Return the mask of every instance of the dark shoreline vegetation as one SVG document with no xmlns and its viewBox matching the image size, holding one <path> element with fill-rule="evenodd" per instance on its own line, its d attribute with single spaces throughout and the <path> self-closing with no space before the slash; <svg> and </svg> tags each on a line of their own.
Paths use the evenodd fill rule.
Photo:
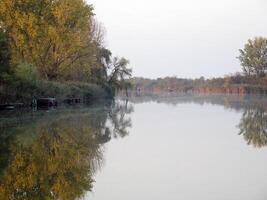
<svg viewBox="0 0 267 200">
<path fill-rule="evenodd" d="M 18 1 L 2 0 L 0 8 L 0 104 L 14 103 L 18 102 L 30 105 L 33 98 L 39 98 L 50 97 L 57 98 L 59 102 L 67 98 L 78 98 L 82 99 L 86 102 L 106 98 L 113 98 L 116 90 L 121 89 L 129 85 L 126 79 L 130 77 L 132 71 L 127 66 L 129 61 L 124 58 L 113 57 L 111 51 L 105 47 L 104 43 L 105 30 L 101 23 L 97 21 L 95 16 L 93 6 L 88 4 L 83 0 L 67 0 L 53 1 L 55 0 L 42 1 L 24 0 Z"/>
</svg>

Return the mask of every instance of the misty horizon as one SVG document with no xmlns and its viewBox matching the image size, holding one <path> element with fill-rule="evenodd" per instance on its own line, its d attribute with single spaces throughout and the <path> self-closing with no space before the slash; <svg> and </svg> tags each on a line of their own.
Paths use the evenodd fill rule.
<svg viewBox="0 0 267 200">
<path fill-rule="evenodd" d="M 113 50 L 113 56 L 124 56 L 130 60 L 130 65 L 133 69 L 133 76 L 151 78 L 165 77 L 194 78 L 198 78 L 202 76 L 206 78 L 220 77 L 242 71 L 238 60 L 236 57 L 240 54 L 238 50 L 243 48 L 248 39 L 258 36 L 263 36 L 267 35 L 267 31 L 263 25 L 267 18 L 264 8 L 266 4 L 263 0 L 239 0 L 235 1 L 205 0 L 200 2 L 196 0 L 187 1 L 183 0 L 178 1 L 166 0 L 163 5 L 161 1 L 144 0 L 135 1 L 119 0 L 110 1 L 104 0 L 94 0 L 86 2 L 93 4 L 97 18 L 106 28 L 107 32 L 106 37 L 106 46 Z"/>
</svg>

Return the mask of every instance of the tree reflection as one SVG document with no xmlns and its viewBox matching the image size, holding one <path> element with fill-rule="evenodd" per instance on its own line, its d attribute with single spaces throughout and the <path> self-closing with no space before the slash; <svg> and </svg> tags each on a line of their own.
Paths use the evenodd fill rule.
<svg viewBox="0 0 267 200">
<path fill-rule="evenodd" d="M 36 133 L 38 136 L 31 144 L 15 142 L 10 146 L 11 156 L 9 160 L 8 166 L 1 179 L 0 190 L 0 199 L 74 199 L 83 195 L 84 191 L 91 190 L 93 181 L 92 177 L 95 171 L 100 164 L 102 159 L 102 154 L 101 149 L 94 136 L 94 130 L 84 124 L 82 119 L 78 119 L 68 118 L 70 119 L 59 120 L 45 126 L 41 126 L 37 128 Z"/>
<path fill-rule="evenodd" d="M 0 150 L 1 156 L 0 163 L 1 167 L 0 180 L 0 199 L 24 199 L 55 199 L 70 200 L 82 198 L 85 192 L 92 190 L 94 180 L 93 177 L 95 173 L 101 166 L 103 159 L 103 143 L 108 142 L 111 138 L 122 137 L 128 135 L 127 128 L 131 126 L 131 122 L 130 118 L 125 116 L 134 110 L 126 103 L 119 104 L 114 103 L 110 109 L 99 110 L 98 112 L 77 114 L 65 114 L 23 127 L 17 127 L 10 130 L 1 136 L 0 141 L 1 146 Z"/>
<path fill-rule="evenodd" d="M 121 137 L 123 138 L 124 137 L 128 135 L 129 133 L 127 129 L 131 127 L 132 125 L 131 119 L 129 116 L 129 114 L 133 112 L 133 110 L 134 110 L 132 105 L 128 103 L 128 100 L 124 101 L 122 101 L 120 102 L 114 103 L 109 113 L 109 118 L 111 125 L 111 127 L 107 128 L 106 131 L 111 134 L 112 134 L 114 138 Z"/>
<path fill-rule="evenodd" d="M 253 145 L 255 147 L 259 147 L 259 148 L 267 145 L 267 113 L 265 108 L 261 106 L 257 106 L 259 107 L 254 107 L 246 108 L 243 114 L 239 124 L 240 132 L 239 134 L 242 135 L 249 145 Z"/>
<path fill-rule="evenodd" d="M 239 134 L 243 136 L 248 145 L 252 145 L 259 148 L 267 146 L 267 105 L 266 96 L 257 96 L 249 95 L 245 96 L 233 95 L 225 95 L 221 94 L 213 95 L 205 95 L 199 94 L 185 95 L 181 94 L 176 96 L 171 97 L 157 96 L 148 96 L 134 97 L 129 100 L 136 104 L 146 102 L 154 102 L 175 105 L 188 103 L 192 103 L 202 105 L 209 104 L 222 106 L 227 109 L 231 109 L 239 112 L 239 111 L 243 112 L 242 116 L 238 125 L 239 130 Z"/>
</svg>

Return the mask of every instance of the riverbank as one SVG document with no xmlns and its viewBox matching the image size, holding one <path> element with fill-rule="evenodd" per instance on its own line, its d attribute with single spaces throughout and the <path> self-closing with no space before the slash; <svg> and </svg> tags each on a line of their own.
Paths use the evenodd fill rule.
<svg viewBox="0 0 267 200">
<path fill-rule="evenodd" d="M 226 87 L 214 87 L 208 86 L 198 87 L 192 88 L 192 92 L 196 93 L 219 94 L 235 94 L 240 95 L 255 94 L 266 95 L 267 93 L 267 87 L 265 87 L 258 85 L 251 85 L 245 84 L 247 85 L 233 85 Z M 184 92 L 189 92 L 187 91 L 186 91 Z"/>
<path fill-rule="evenodd" d="M 66 82 L 68 81 L 63 82 L 51 81 L 39 80 L 35 82 L 24 81 L 18 80 L 13 79 L 8 81 L 1 81 L 0 88 L 0 104 L 21 103 L 25 106 L 30 106 L 33 99 L 44 98 L 51 97 L 56 98 L 59 103 L 67 99 L 71 98 L 75 98 L 80 99 L 84 102 L 90 102 L 95 101 L 99 99 L 112 99 L 113 97 L 110 92 L 110 88 L 95 84 L 91 83 L 77 82 Z"/>
<path fill-rule="evenodd" d="M 131 80 L 134 87 L 131 93 L 139 95 L 154 94 L 159 95 L 169 93 L 177 94 L 184 93 L 222 94 L 234 94 L 241 95 L 254 94 L 267 95 L 267 79 L 264 77 L 260 78 L 256 77 L 252 77 L 237 75 L 233 76 L 225 77 L 224 78 L 218 77 L 220 78 L 205 79 L 204 77 L 197 79 L 185 79 L 173 77 L 169 77 L 154 79 L 150 79 L 140 78 L 136 77 Z"/>
<path fill-rule="evenodd" d="M 131 76 L 132 72 L 131 68 L 128 68 L 129 61 L 123 57 L 114 57 L 111 50 L 107 49 L 104 44 L 105 38 L 105 30 L 102 24 L 97 21 L 94 10 L 94 6 L 83 0 L 59 1 L 29 1 L 23 0 L 18 2 L 7 0 L 0 6 L 0 106 L 11 108 L 15 105 L 23 105 L 28 106 L 37 99 L 53 99 L 60 103 L 65 100 L 72 99 L 76 99 L 80 102 L 90 102 L 98 99 L 113 98 L 116 91 L 129 86 L 126 81 Z"/>
</svg>

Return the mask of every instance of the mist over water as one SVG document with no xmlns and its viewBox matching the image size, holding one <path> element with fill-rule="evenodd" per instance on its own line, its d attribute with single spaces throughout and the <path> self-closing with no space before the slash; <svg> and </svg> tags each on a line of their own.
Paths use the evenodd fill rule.
<svg viewBox="0 0 267 200">
<path fill-rule="evenodd" d="M 267 143 L 267 100 L 263 97 L 248 97 L 215 95 L 211 96 L 202 96 L 195 95 L 175 97 L 137 97 L 127 100 L 119 100 L 91 107 L 71 108 L 18 114 L 10 112 L 1 113 L 1 137 L 0 184 L 1 198 L 25 199 L 94 199 L 99 200 L 112 199 L 116 200 L 151 199 L 173 199 L 234 200 L 238 199 L 251 200 L 261 200 L 266 199 L 267 171 L 267 151 L 266 147 Z"/>
<path fill-rule="evenodd" d="M 220 199 L 244 199 L 249 200 L 266 198 L 267 156 L 266 141 L 266 103 L 264 99 L 256 98 L 242 98 L 235 96 L 212 96 L 209 97 L 152 98 L 148 97 L 132 99 L 135 111 L 131 114 L 132 124 L 129 136 L 122 140 L 113 140 L 106 145 L 105 167 L 97 174 L 93 194 L 88 195 L 88 199 L 129 199 L 186 199 L 190 200 L 197 199 L 209 200 Z"/>
</svg>

